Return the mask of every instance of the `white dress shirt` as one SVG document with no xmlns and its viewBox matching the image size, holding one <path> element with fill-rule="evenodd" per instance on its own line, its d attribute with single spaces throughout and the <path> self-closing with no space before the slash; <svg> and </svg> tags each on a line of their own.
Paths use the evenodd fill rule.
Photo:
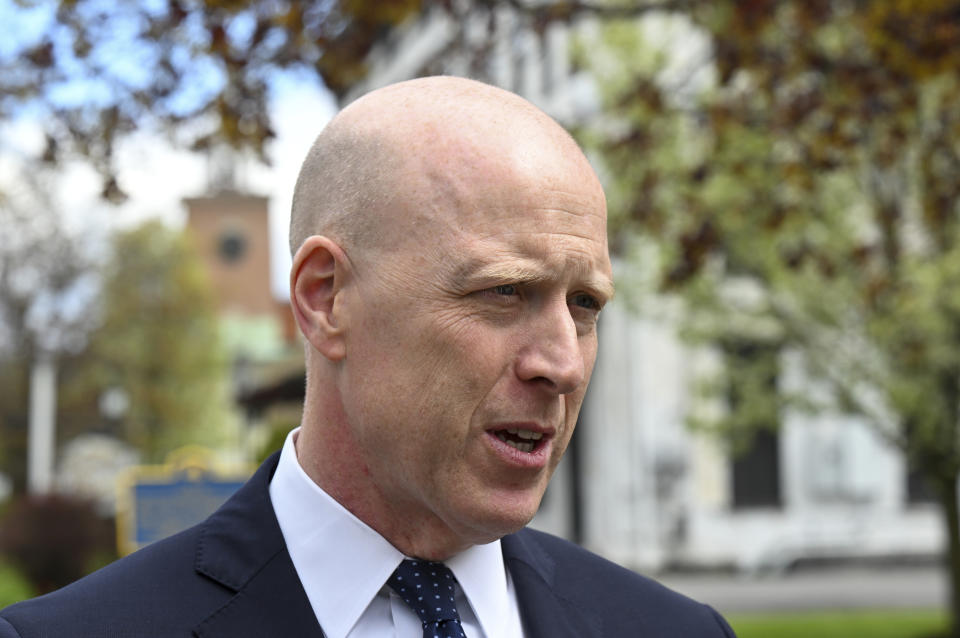
<svg viewBox="0 0 960 638">
<path fill-rule="evenodd" d="M 273 507 L 294 566 L 316 616 L 327 638 L 423 638 L 420 618 L 384 583 L 405 556 L 380 535 L 339 504 L 308 477 L 298 462 L 295 449 L 298 428 L 288 435 L 269 489 Z M 511 578 L 505 568 L 499 540 L 489 544 L 474 546 L 445 562 L 457 579 L 456 603 L 467 638 L 523 638 L 519 609 Z"/>
</svg>

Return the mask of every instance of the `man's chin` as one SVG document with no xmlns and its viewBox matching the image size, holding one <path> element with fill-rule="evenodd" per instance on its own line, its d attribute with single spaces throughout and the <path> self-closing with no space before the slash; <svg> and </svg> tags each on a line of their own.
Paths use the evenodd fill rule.
<svg viewBox="0 0 960 638">
<path fill-rule="evenodd" d="M 487 510 L 483 512 L 472 513 L 473 522 L 469 526 L 473 533 L 472 544 L 483 544 L 495 541 L 509 534 L 517 532 L 528 524 L 533 519 L 539 507 L 539 498 L 534 506 L 528 505 L 518 506 L 515 502 L 512 507 L 506 505 Z"/>
<path fill-rule="evenodd" d="M 472 546 L 489 544 L 520 530 L 533 518 L 531 516 L 505 518 L 501 516 L 495 519 L 489 516 L 478 519 L 472 517 L 468 519 L 460 518 L 456 524 L 448 524 L 444 532 L 433 536 L 422 536 L 417 539 L 415 552 L 408 547 L 396 545 L 398 549 L 408 555 L 434 561 L 444 561 Z"/>
</svg>

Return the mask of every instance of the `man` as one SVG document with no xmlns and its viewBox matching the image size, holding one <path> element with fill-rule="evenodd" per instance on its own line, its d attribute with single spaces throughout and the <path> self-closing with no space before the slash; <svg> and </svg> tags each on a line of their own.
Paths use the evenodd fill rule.
<svg viewBox="0 0 960 638">
<path fill-rule="evenodd" d="M 632 636 L 651 638 L 734 636 L 717 613 L 559 539 L 526 529 L 572 433 L 596 356 L 598 314 L 613 292 L 606 238 L 604 194 L 595 175 L 574 141 L 546 115 L 514 94 L 461 78 L 425 78 L 377 90 L 344 109 L 320 135 L 304 163 L 294 196 L 291 227 L 293 312 L 306 341 L 306 397 L 301 426 L 235 497 L 199 527 L 162 541 L 53 594 L 0 613 L 0 637 L 81 636 L 326 636 L 332 638 L 451 636 L 474 638 Z"/>
</svg>

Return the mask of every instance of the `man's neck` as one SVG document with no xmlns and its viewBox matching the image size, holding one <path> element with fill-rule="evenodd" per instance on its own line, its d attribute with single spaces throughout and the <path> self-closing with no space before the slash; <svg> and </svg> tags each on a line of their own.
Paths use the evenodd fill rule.
<svg viewBox="0 0 960 638">
<path fill-rule="evenodd" d="M 298 461 L 306 474 L 329 495 L 355 516 L 376 531 L 406 556 L 432 561 L 444 561 L 473 545 L 493 542 L 496 538 L 468 539 L 457 533 L 433 513 L 425 510 L 418 504 L 399 501 L 386 497 L 375 488 L 376 482 L 370 479 L 368 465 L 356 452 L 358 448 L 342 427 L 310 428 L 305 423 L 294 442 Z"/>
</svg>

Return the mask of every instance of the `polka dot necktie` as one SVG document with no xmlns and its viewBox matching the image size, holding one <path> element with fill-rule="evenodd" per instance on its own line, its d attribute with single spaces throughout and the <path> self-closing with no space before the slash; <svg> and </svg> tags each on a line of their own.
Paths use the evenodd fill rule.
<svg viewBox="0 0 960 638">
<path fill-rule="evenodd" d="M 449 568 L 441 563 L 407 559 L 403 561 L 386 582 L 417 614 L 421 620 L 423 628 L 423 638 L 466 638 L 455 605 L 455 586 L 456 580 Z"/>
</svg>

